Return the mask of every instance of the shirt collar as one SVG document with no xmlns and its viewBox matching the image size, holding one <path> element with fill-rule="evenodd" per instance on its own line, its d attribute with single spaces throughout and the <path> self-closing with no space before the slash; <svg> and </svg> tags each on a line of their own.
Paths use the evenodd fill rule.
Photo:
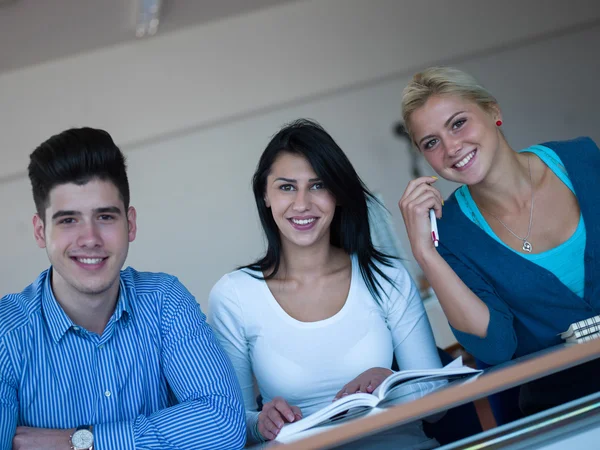
<svg viewBox="0 0 600 450">
<path fill-rule="evenodd" d="M 67 331 L 72 327 L 78 326 L 72 321 L 59 304 L 54 295 L 51 284 L 52 268 L 46 271 L 42 289 L 42 309 L 50 333 L 54 342 L 57 344 Z M 128 322 L 131 314 L 129 301 L 125 284 L 121 276 L 120 278 L 119 299 L 118 299 L 115 310 L 110 320 L 118 321 L 122 319 L 125 324 Z"/>
</svg>

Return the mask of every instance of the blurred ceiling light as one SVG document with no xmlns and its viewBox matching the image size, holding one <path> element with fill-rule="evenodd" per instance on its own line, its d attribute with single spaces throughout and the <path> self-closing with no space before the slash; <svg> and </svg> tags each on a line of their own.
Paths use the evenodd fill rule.
<svg viewBox="0 0 600 450">
<path fill-rule="evenodd" d="M 136 27 L 136 37 L 153 36 L 158 30 L 161 8 L 162 4 L 162 0 L 137 0 L 138 5 Z"/>
</svg>

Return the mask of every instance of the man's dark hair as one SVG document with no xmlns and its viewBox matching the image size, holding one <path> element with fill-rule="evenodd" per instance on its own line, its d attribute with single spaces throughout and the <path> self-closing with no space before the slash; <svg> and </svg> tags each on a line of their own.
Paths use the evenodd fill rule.
<svg viewBox="0 0 600 450">
<path fill-rule="evenodd" d="M 121 150 L 117 147 L 109 133 L 103 130 L 85 127 L 69 129 L 53 136 L 41 144 L 31 153 L 28 171 L 37 212 L 45 222 L 45 211 L 48 206 L 50 192 L 56 186 L 69 183 L 83 185 L 94 179 L 112 182 L 118 190 L 127 212 L 129 205 L 130 197 L 125 158 Z"/>
</svg>

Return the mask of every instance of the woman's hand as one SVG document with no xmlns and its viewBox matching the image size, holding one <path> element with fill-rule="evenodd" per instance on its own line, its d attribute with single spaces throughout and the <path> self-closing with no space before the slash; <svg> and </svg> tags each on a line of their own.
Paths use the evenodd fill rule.
<svg viewBox="0 0 600 450">
<path fill-rule="evenodd" d="M 437 180 L 437 177 L 421 177 L 409 182 L 398 204 L 402 214 L 413 254 L 418 261 L 420 256 L 435 249 L 432 241 L 429 214 L 429 209 L 434 209 L 436 218 L 440 219 L 442 216 L 442 210 L 443 200 L 439 191 L 431 185 Z"/>
<path fill-rule="evenodd" d="M 272 440 L 276 438 L 279 432 L 285 423 L 293 422 L 302 419 L 301 409 L 296 406 L 291 406 L 281 397 L 275 397 L 273 400 L 263 405 L 263 408 L 258 417 L 258 430 L 265 440 Z"/>
<path fill-rule="evenodd" d="M 334 398 L 334 401 L 346 395 L 353 394 L 358 392 L 371 393 L 389 376 L 394 373 L 389 369 L 377 367 L 367 370 L 348 383 L 338 392 Z"/>
</svg>

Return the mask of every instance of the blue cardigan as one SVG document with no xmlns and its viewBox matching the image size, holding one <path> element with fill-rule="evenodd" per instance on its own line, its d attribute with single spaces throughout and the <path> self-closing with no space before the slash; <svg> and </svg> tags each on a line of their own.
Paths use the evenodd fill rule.
<svg viewBox="0 0 600 450">
<path fill-rule="evenodd" d="M 561 343 L 558 334 L 568 328 L 571 323 L 600 314 L 600 190 L 600 150 L 590 138 L 583 137 L 568 141 L 542 143 L 556 152 L 563 162 L 574 188 L 585 224 L 587 237 L 584 256 L 585 278 L 584 298 L 580 298 L 564 285 L 552 273 L 500 244 L 466 217 L 460 208 L 454 194 L 445 202 L 442 219 L 438 222 L 440 237 L 439 252 L 462 280 L 490 309 L 490 321 L 486 337 L 482 338 L 452 328 L 456 338 L 473 356 L 488 364 L 496 364 Z"/>
</svg>

